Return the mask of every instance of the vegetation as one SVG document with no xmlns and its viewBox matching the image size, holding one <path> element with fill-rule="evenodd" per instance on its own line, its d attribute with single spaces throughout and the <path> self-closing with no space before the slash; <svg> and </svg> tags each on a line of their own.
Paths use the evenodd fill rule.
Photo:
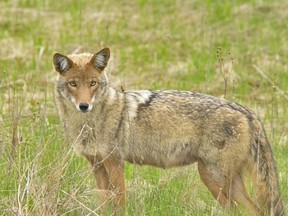
<svg viewBox="0 0 288 216">
<path fill-rule="evenodd" d="M 52 69 L 52 56 L 55 51 L 65 54 L 73 52 L 96 52 L 105 46 L 110 47 L 113 56 L 109 66 L 113 84 L 118 87 L 122 86 L 126 89 L 171 89 L 192 90 L 226 98 L 250 107 L 258 114 L 266 129 L 274 151 L 279 173 L 281 189 L 286 212 L 288 212 L 288 93 L 288 83 L 287 2 L 283 0 L 274 1 L 254 0 L 212 1 L 157 0 L 113 1 L 77 0 L 55 1 L 26 0 L 0 1 L 0 18 L 0 205 L 0 215 L 97 215 L 97 190 L 88 163 L 82 158 L 77 156 L 63 138 L 62 130 L 53 99 L 54 81 L 56 74 Z M 127 163 L 125 169 L 128 201 L 126 215 L 223 215 L 223 211 L 206 188 L 201 182 L 195 165 L 166 170 L 149 167 L 141 167 Z M 243 216 L 243 209 L 234 212 Z"/>
</svg>

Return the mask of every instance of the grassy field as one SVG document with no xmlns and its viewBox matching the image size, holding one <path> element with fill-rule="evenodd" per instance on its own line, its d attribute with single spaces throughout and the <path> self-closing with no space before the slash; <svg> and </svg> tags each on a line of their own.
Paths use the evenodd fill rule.
<svg viewBox="0 0 288 216">
<path fill-rule="evenodd" d="M 123 85 L 125 89 L 172 89 L 191 90 L 226 98 L 250 107 L 258 114 L 266 129 L 274 151 L 279 171 L 281 190 L 286 212 L 288 212 L 288 83 L 288 23 L 288 5 L 286 0 L 271 1 L 257 0 L 248 1 L 240 0 L 206 1 L 164 0 L 107 1 L 83 0 L 49 1 L 30 0 L 5 0 L 0 3 L 0 215 L 97 215 L 97 192 L 88 162 L 74 154 L 71 148 L 65 141 L 53 99 L 53 90 L 56 73 L 52 69 L 52 57 L 54 52 L 68 54 L 74 51 L 83 51 L 96 52 L 105 46 L 109 46 L 113 54 L 108 68 L 115 86 Z M 126 164 L 125 170 L 128 200 L 127 205 L 127 215 L 224 215 L 222 211 L 208 190 L 201 182 L 195 165 L 182 168 L 163 170 L 150 167 L 142 167 Z M 234 214 L 243 215 L 243 209 Z"/>
</svg>

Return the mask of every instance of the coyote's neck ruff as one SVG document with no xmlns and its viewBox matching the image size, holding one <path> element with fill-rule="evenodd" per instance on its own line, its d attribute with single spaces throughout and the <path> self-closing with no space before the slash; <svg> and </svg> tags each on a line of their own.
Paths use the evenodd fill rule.
<svg viewBox="0 0 288 216">
<path fill-rule="evenodd" d="M 111 190 L 115 192 L 115 205 L 123 208 L 125 201 L 125 189 L 123 169 L 124 160 L 137 164 L 150 165 L 166 168 L 174 166 L 187 165 L 197 161 L 201 178 L 216 199 L 224 206 L 233 206 L 233 200 L 239 203 L 255 214 L 269 212 L 278 215 L 284 214 L 279 192 L 278 178 L 271 148 L 262 125 L 252 111 L 238 104 L 195 92 L 170 90 L 156 91 L 143 90 L 137 91 L 118 91 L 110 86 L 105 69 L 111 53 L 107 47 L 95 54 L 82 54 L 66 56 L 56 53 L 53 58 L 55 69 L 60 73 L 56 82 L 56 103 L 64 126 L 68 141 L 72 144 L 75 151 L 88 159 L 94 167 L 94 173 L 98 187 L 103 190 Z M 243 174 L 246 170 L 251 172 L 254 178 L 259 207 L 248 197 L 243 181 Z"/>
</svg>

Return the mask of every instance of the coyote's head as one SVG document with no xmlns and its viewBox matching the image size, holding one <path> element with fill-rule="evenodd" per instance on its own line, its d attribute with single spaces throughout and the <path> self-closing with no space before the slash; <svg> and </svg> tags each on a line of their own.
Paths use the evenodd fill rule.
<svg viewBox="0 0 288 216">
<path fill-rule="evenodd" d="M 104 91 L 108 84 L 108 78 L 104 70 L 110 57 L 110 52 L 109 48 L 105 48 L 95 54 L 90 54 L 86 53 L 80 54 L 74 54 L 67 56 L 57 53 L 54 54 L 53 59 L 54 66 L 56 71 L 59 72 L 59 76 L 57 80 L 57 90 L 63 98 L 68 100 L 75 105 L 77 110 L 84 112 L 88 112 L 92 110 L 93 104 L 97 99 L 97 95 Z"/>
</svg>

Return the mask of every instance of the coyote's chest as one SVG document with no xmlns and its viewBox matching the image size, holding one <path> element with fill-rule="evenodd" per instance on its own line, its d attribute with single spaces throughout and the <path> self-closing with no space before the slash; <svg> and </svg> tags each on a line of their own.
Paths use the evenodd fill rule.
<svg viewBox="0 0 288 216">
<path fill-rule="evenodd" d="M 65 129 L 66 134 L 69 142 L 72 146 L 75 152 L 81 155 L 96 155 L 98 143 L 98 132 L 97 128 L 92 120 L 93 119 L 86 118 L 81 115 L 73 114 L 75 115 L 67 115 L 67 119 L 64 119 Z"/>
</svg>

